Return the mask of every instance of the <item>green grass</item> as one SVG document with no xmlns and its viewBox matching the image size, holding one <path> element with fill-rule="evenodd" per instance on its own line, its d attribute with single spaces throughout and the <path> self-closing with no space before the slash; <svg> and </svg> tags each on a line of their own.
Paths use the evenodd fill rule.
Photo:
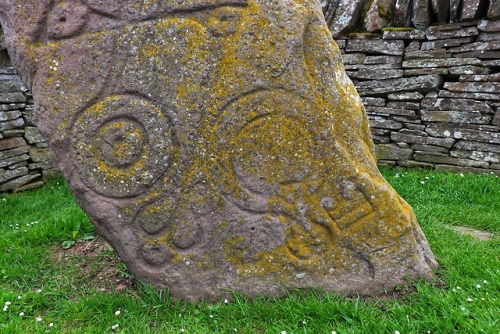
<svg viewBox="0 0 500 334">
<path fill-rule="evenodd" d="M 120 288 L 121 283 L 130 281 L 126 270 L 113 253 L 103 246 L 90 251 L 85 248 L 96 243 L 77 240 L 95 231 L 88 219 L 75 202 L 64 181 L 54 180 L 42 188 L 18 194 L 0 194 L 0 308 L 0 333 L 183 333 L 296 333 L 390 333 L 500 333 L 500 178 L 491 176 L 448 174 L 424 171 L 383 170 L 384 175 L 394 187 L 414 208 L 420 223 L 441 266 L 435 282 L 416 282 L 412 292 L 405 293 L 399 298 L 369 299 L 350 299 L 332 295 L 298 292 L 279 299 L 263 298 L 251 301 L 237 295 L 233 302 L 210 305 L 169 300 L 168 294 L 157 292 L 140 283 Z M 452 225 L 466 226 L 495 234 L 494 240 L 480 242 L 469 236 L 463 236 L 450 229 Z M 71 249 L 65 251 L 61 245 L 66 241 L 77 241 Z"/>
</svg>

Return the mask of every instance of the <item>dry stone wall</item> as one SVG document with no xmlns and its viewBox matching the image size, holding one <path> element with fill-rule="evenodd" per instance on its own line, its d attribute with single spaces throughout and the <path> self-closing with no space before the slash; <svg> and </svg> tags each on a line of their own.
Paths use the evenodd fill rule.
<svg viewBox="0 0 500 334">
<path fill-rule="evenodd" d="M 338 38 L 337 42 L 343 53 L 344 66 L 362 97 L 369 116 L 380 165 L 412 167 L 431 167 L 440 170 L 500 173 L 500 20 L 480 20 L 430 27 L 424 31 L 409 29 L 387 29 L 379 35 L 356 34 L 344 39 Z M 40 185 L 49 177 L 57 173 L 46 143 L 30 119 L 33 103 L 31 95 L 27 91 L 12 66 L 2 41 L 0 41 L 0 192 L 26 190 Z"/>
<path fill-rule="evenodd" d="M 368 35 L 359 34 L 349 39 L 336 39 L 342 50 L 345 68 L 363 99 L 370 121 L 373 138 L 377 148 L 378 161 L 380 165 L 412 167 L 431 167 L 437 170 L 500 173 L 500 21 L 481 20 L 429 27 L 424 31 L 409 29 L 387 29 L 379 35 Z"/>
<path fill-rule="evenodd" d="M 53 162 L 45 140 L 31 121 L 31 112 L 33 108 L 33 101 L 32 97 L 11 65 L 8 55 L 2 42 L 0 42 L 0 192 L 13 191 L 20 191 L 33 188 L 42 185 L 46 179 L 58 173 Z"/>
</svg>

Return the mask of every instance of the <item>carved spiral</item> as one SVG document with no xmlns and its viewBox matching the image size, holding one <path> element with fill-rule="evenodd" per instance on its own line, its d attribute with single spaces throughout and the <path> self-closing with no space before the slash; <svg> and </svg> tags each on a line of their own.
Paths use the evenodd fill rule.
<svg viewBox="0 0 500 334">
<path fill-rule="evenodd" d="M 160 109 L 147 100 L 135 96 L 118 95 L 109 97 L 87 108 L 78 118 L 74 127 L 73 146 L 76 156 L 76 166 L 86 185 L 104 196 L 121 198 L 136 196 L 146 191 L 166 172 L 169 167 L 175 150 L 172 135 L 171 127 L 167 118 Z"/>
</svg>

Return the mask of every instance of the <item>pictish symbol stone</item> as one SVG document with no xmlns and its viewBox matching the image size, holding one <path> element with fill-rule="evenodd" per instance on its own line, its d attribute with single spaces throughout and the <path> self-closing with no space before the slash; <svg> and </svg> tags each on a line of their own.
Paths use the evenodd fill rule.
<svg viewBox="0 0 500 334">
<path fill-rule="evenodd" d="M 168 118 L 162 113 L 160 109 L 146 100 L 131 96 L 111 96 L 87 108 L 77 120 L 73 128 L 74 148 L 78 169 L 87 185 L 102 195 L 114 197 L 125 197 L 138 195 L 146 191 L 153 186 L 154 182 L 169 168 L 175 150 Z"/>
<path fill-rule="evenodd" d="M 410 206 L 384 181 L 377 168 L 367 120 L 360 97 L 343 69 L 340 53 L 324 21 L 319 1 L 291 0 L 114 0 L 104 1 L 0 0 L 0 18 L 13 61 L 36 100 L 36 124 L 49 143 L 52 153 L 82 208 L 135 276 L 161 289 L 168 289 L 173 298 L 210 301 L 227 298 L 235 291 L 252 297 L 284 295 L 289 289 L 311 288 L 344 293 L 381 293 L 418 277 L 430 278 L 437 264 Z"/>
</svg>

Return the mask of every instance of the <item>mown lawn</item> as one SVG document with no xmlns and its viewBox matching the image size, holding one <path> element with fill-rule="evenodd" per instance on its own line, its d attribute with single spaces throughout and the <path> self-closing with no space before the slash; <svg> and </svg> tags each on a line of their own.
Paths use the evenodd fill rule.
<svg viewBox="0 0 500 334">
<path fill-rule="evenodd" d="M 298 292 L 285 298 L 249 300 L 237 295 L 234 302 L 221 302 L 213 305 L 171 301 L 166 293 L 157 292 L 139 282 L 133 282 L 126 269 L 106 243 L 98 237 L 89 240 L 95 233 L 90 222 L 75 202 L 63 180 L 54 180 L 42 188 L 18 194 L 0 194 L 0 303 L 3 309 L 0 313 L 0 333 L 273 333 L 341 334 L 346 333 L 500 333 L 500 179 L 494 176 L 449 174 L 427 171 L 383 170 L 385 177 L 414 208 L 421 225 L 441 266 L 434 282 L 416 282 L 413 291 L 400 291 L 381 299 L 345 298 L 337 296 Z M 451 226 L 464 226 L 494 234 L 491 240 L 481 241 L 453 230 Z"/>
</svg>

